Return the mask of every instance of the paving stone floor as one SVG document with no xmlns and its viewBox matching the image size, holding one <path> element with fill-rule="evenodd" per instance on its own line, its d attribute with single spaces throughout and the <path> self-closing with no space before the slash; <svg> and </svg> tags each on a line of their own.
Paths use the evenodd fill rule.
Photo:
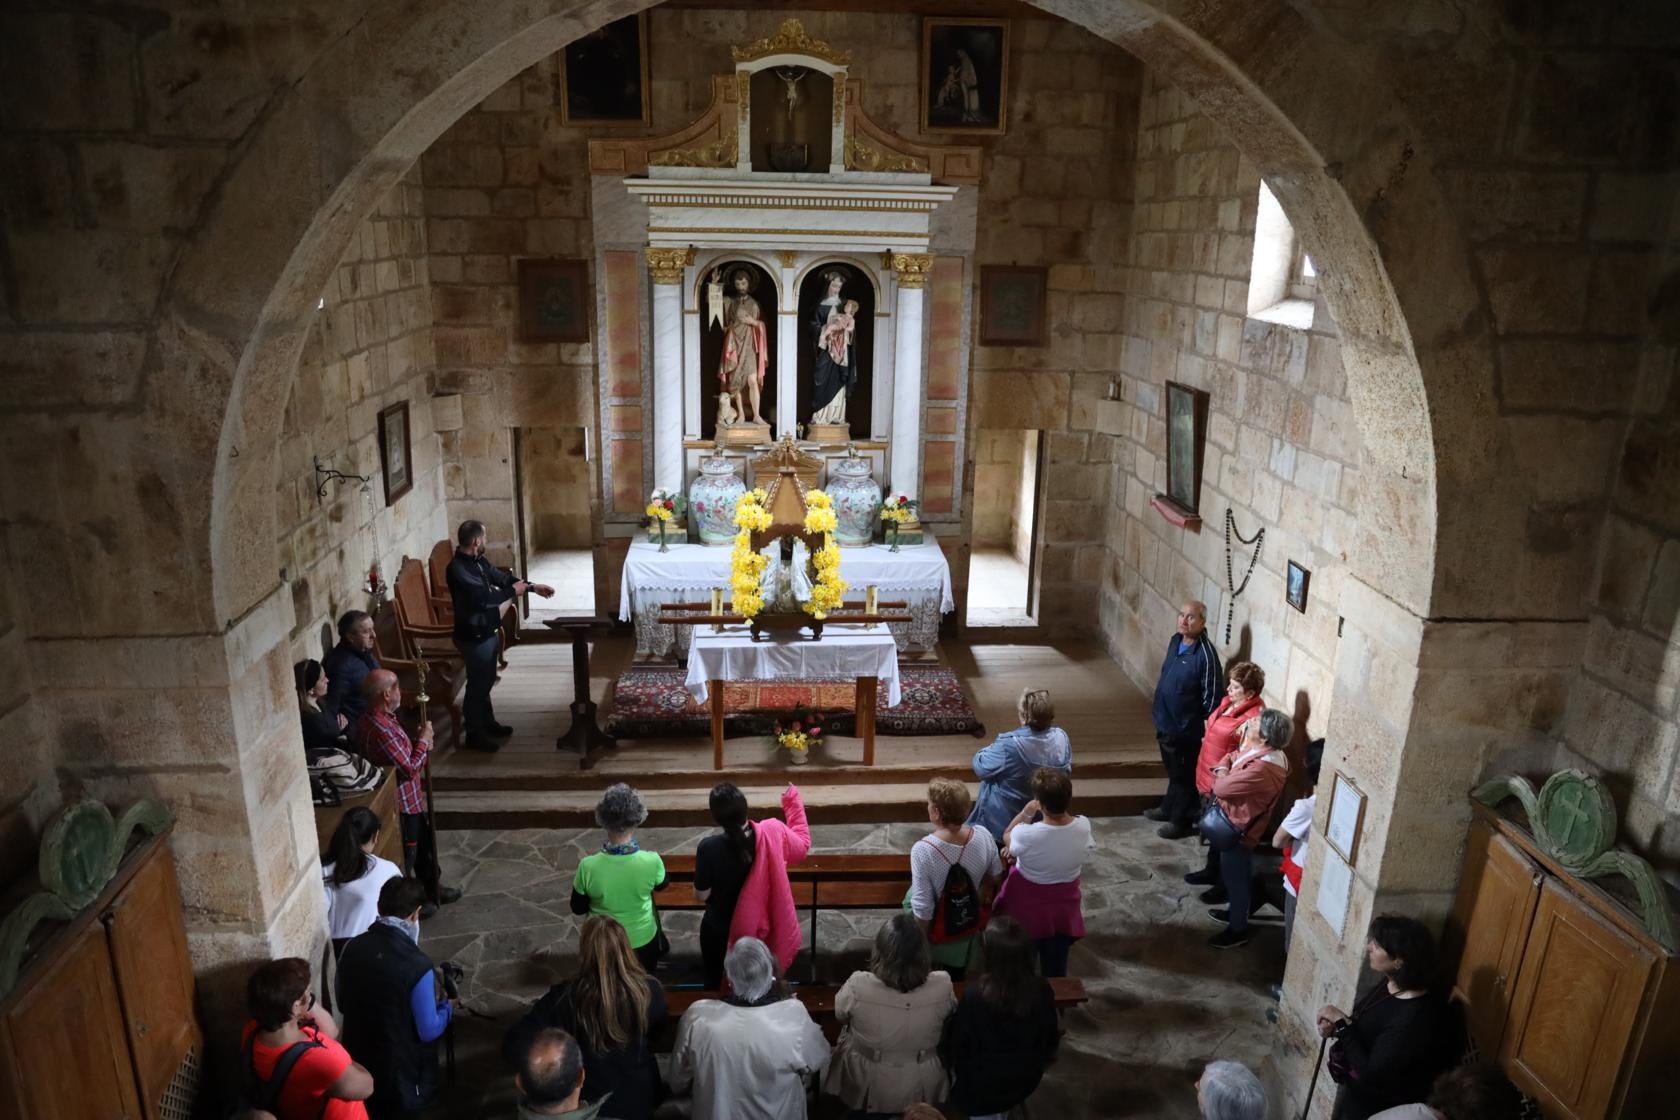
<svg viewBox="0 0 1680 1120">
<path fill-rule="evenodd" d="M 1088 935 L 1073 951 L 1069 972 L 1084 979 L 1091 1002 L 1067 1014 L 1062 1054 L 1027 1107 L 1032 1117 L 1196 1117 L 1193 1083 L 1202 1065 L 1218 1056 L 1259 1067 L 1270 1046 L 1267 985 L 1282 977 L 1281 925 L 1260 919 L 1248 947 L 1220 952 L 1204 944 L 1217 929 L 1180 875 L 1202 863 L 1195 841 L 1164 841 L 1139 817 L 1094 820 L 1097 849 L 1087 863 L 1084 881 Z M 501 1034 L 528 1003 L 569 972 L 575 961 L 578 921 L 569 913 L 570 882 L 578 859 L 599 847 L 599 831 L 447 831 L 440 836 L 447 882 L 463 887 L 466 896 L 424 924 L 421 946 L 436 960 L 451 959 L 465 966 L 464 1013 L 457 1028 L 458 1082 L 435 1116 L 511 1116 L 511 1081 L 495 1056 Z M 836 983 L 862 963 L 884 912 L 821 914 L 822 982 Z M 813 829 L 815 851 L 902 852 L 926 829 L 895 824 L 819 826 Z M 674 952 L 659 974 L 667 984 L 698 980 L 697 912 L 662 915 Z M 692 853 L 707 828 L 648 828 L 639 835 L 645 849 Z M 793 967 L 795 979 L 810 975 L 805 953 Z"/>
</svg>

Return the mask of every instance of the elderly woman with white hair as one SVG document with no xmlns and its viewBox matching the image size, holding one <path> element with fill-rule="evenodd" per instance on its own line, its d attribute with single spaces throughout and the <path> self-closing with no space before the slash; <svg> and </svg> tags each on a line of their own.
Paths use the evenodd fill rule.
<svg viewBox="0 0 1680 1120">
<path fill-rule="evenodd" d="M 645 970 L 651 975 L 669 945 L 662 931 L 652 895 L 666 886 L 667 875 L 659 854 L 641 850 L 633 834 L 649 815 L 639 793 L 628 784 L 616 783 L 607 789 L 596 806 L 595 816 L 606 835 L 601 850 L 581 859 L 575 873 L 570 910 L 577 915 L 606 915 L 623 925 L 633 950 Z"/>
<path fill-rule="evenodd" d="M 724 1000 L 696 1000 L 679 1021 L 669 1072 L 670 1087 L 679 1094 L 692 1090 L 693 1120 L 796 1120 L 807 1116 L 806 1078 L 822 1070 L 831 1050 L 822 1031 L 799 1001 L 789 997 L 777 975 L 777 958 L 761 940 L 744 936 L 729 949 L 723 963 L 732 993 Z"/>
<path fill-rule="evenodd" d="M 1291 764 L 1284 752 L 1295 730 L 1292 718 L 1277 709 L 1265 708 L 1244 724 L 1239 746 L 1211 768 L 1213 787 L 1199 827 L 1209 846 L 1207 873 L 1216 871 L 1222 880 L 1229 908 L 1208 910 L 1209 916 L 1227 927 L 1208 942 L 1218 950 L 1247 944 L 1251 897 L 1252 852 L 1260 840 L 1284 790 Z"/>
<path fill-rule="evenodd" d="M 1207 1065 L 1196 1085 L 1199 1113 L 1203 1120 L 1267 1120 L 1268 1100 L 1264 1087 L 1254 1073 L 1241 1064 L 1230 1061 L 1214 1061 Z"/>
</svg>

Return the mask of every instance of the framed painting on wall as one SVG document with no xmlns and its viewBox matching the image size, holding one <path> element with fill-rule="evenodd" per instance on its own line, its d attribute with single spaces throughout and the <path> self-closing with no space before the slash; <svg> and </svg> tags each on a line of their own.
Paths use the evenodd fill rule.
<svg viewBox="0 0 1680 1120">
<path fill-rule="evenodd" d="M 1325 840 L 1350 867 L 1355 865 L 1366 802 L 1365 794 L 1349 779 L 1338 772 L 1333 779 L 1330 806 L 1325 829 Z"/>
<path fill-rule="evenodd" d="M 588 263 L 584 260 L 554 259 L 543 260 L 523 259 L 518 261 L 519 335 L 521 341 L 533 343 L 573 343 L 589 341 Z"/>
<path fill-rule="evenodd" d="M 1287 565 L 1286 586 L 1286 599 L 1289 605 L 1304 614 L 1311 572 L 1294 560 L 1289 560 Z"/>
<path fill-rule="evenodd" d="M 628 124 L 651 125 L 648 35 L 648 15 L 645 11 L 637 15 L 621 18 L 566 46 L 562 52 L 559 98 L 562 124 Z"/>
<path fill-rule="evenodd" d="M 1038 266 L 982 265 L 980 273 L 979 343 L 986 346 L 1044 346 L 1047 342 L 1046 294 L 1048 269 Z"/>
<path fill-rule="evenodd" d="M 1008 89 L 1008 20 L 999 19 L 924 17 L 920 75 L 922 132 L 979 135 L 1000 135 L 1005 132 Z"/>
<path fill-rule="evenodd" d="M 1164 498 L 1174 510 L 1186 519 L 1194 518 L 1199 528 L 1199 496 L 1204 458 L 1209 401 L 1208 392 L 1168 380 L 1166 384 L 1167 459 L 1167 492 Z"/>
<path fill-rule="evenodd" d="M 411 489 L 413 484 L 408 401 L 401 401 L 380 411 L 378 418 L 378 439 L 386 503 L 390 506 Z"/>
</svg>

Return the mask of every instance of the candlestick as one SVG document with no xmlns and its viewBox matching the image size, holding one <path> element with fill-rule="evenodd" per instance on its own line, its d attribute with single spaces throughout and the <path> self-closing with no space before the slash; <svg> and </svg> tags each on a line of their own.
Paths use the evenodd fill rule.
<svg viewBox="0 0 1680 1120">
<path fill-rule="evenodd" d="M 878 613 L 878 589 L 876 585 L 868 585 L 866 589 L 866 613 L 872 615 Z"/>
</svg>

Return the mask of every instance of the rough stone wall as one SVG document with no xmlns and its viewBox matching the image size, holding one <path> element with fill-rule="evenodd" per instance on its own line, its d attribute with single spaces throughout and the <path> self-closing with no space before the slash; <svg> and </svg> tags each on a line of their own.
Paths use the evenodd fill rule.
<svg viewBox="0 0 1680 1120">
<path fill-rule="evenodd" d="M 1013 550 L 1015 530 L 1020 521 L 1020 483 L 1022 467 L 1022 441 L 1020 432 L 1006 429 L 983 429 L 976 432 L 973 441 L 975 468 L 973 527 L 973 543 L 974 547 L 1005 548 Z"/>
<path fill-rule="evenodd" d="M 486 523 L 493 557 L 511 563 L 516 530 L 513 429 L 574 429 L 592 425 L 595 369 L 593 344 L 522 343 L 517 325 L 517 261 L 521 258 L 592 258 L 585 129 L 561 127 L 555 97 L 559 74 L 559 58 L 551 56 L 508 82 L 467 113 L 424 153 L 425 209 L 437 359 L 438 423 L 449 524 L 474 517 Z"/>
<path fill-rule="evenodd" d="M 1179 604 L 1190 598 L 1208 603 L 1213 636 L 1227 662 L 1242 655 L 1267 671 L 1267 701 L 1306 720 L 1312 733 L 1321 735 L 1329 714 L 1341 585 L 1358 508 L 1360 441 L 1347 394 L 1337 332 L 1322 305 L 1310 331 L 1245 317 L 1260 175 L 1215 124 L 1180 92 L 1151 71 L 1141 102 L 1123 350 L 1119 364 L 1120 401 L 1097 403 L 1097 441 L 1114 462 L 1103 518 L 1113 556 L 1102 575 L 1101 624 L 1106 646 L 1142 687 L 1152 688 Z M 1148 503 L 1166 488 L 1166 383 L 1169 379 L 1210 393 L 1199 532 L 1176 527 Z M 1226 509 L 1244 537 L 1267 532 L 1258 562 L 1236 607 L 1229 641 L 1226 630 Z M 1292 559 L 1311 571 L 1306 612 L 1296 612 L 1284 599 L 1286 564 Z M 1232 537 L 1231 570 L 1240 584 L 1254 549 Z"/>
<path fill-rule="evenodd" d="M 309 333 L 285 411 L 276 491 L 279 564 L 291 589 L 295 615 L 292 648 L 294 658 L 319 657 L 336 619 L 345 609 L 367 609 L 371 598 L 361 589 L 374 560 L 388 585 L 394 582 L 403 556 L 425 560 L 435 542 L 451 533 L 444 514 L 442 479 L 430 389 L 433 364 L 432 305 L 419 168 L 414 168 L 363 223 L 321 297 L 323 304 Z M 408 402 L 413 488 L 391 505 L 386 502 L 378 440 L 378 417 L 382 410 L 402 401 Z M 317 498 L 316 458 L 325 467 L 368 478 L 366 494 L 357 482 L 327 482 L 325 498 Z"/>
</svg>

